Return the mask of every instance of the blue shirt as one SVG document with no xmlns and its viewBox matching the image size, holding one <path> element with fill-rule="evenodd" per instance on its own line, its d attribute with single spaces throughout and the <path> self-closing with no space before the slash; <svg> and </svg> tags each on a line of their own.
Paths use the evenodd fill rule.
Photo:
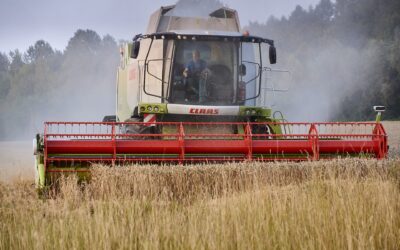
<svg viewBox="0 0 400 250">
<path fill-rule="evenodd" d="M 201 73 L 205 68 L 206 70 L 207 65 L 205 61 L 200 59 L 196 62 L 195 63 L 192 59 L 187 65 L 186 68 L 188 69 L 189 73 Z"/>
</svg>

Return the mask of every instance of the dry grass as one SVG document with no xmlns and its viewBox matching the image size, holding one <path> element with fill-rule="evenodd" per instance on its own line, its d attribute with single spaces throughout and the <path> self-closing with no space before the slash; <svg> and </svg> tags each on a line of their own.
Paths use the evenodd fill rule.
<svg viewBox="0 0 400 250">
<path fill-rule="evenodd" d="M 0 249 L 177 249 L 264 249 L 268 248 L 291 249 L 341 249 L 345 248 L 372 249 L 400 249 L 400 160 L 377 161 L 373 160 L 346 159 L 329 162 L 289 163 L 278 163 L 266 164 L 256 163 L 182 167 L 138 166 L 113 169 L 99 166 L 95 168 L 92 181 L 85 186 L 78 186 L 73 178 L 62 180 L 60 184 L 60 193 L 54 198 L 39 201 L 30 182 L 16 182 L 11 185 L 0 185 Z"/>
<path fill-rule="evenodd" d="M 31 143 L 0 143 L 2 164 L 0 168 L 0 249 L 223 249 L 367 249 L 400 249 L 400 122 L 383 122 L 389 136 L 390 159 L 384 161 L 349 159 L 326 162 L 286 163 L 249 163 L 203 166 L 174 167 L 160 166 L 135 166 L 112 169 L 100 166 L 94 169 L 92 181 L 86 185 L 77 185 L 73 177 L 61 180 L 59 194 L 50 193 L 50 199 L 42 200 L 37 198 L 32 179 Z M 21 158 L 21 154 L 29 157 Z"/>
</svg>

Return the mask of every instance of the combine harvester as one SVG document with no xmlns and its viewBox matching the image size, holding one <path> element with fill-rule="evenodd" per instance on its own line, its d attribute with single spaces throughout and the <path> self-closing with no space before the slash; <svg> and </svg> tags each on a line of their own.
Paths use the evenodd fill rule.
<svg viewBox="0 0 400 250">
<path fill-rule="evenodd" d="M 376 122 L 341 123 L 294 123 L 286 122 L 280 112 L 274 112 L 265 103 L 267 91 L 275 91 L 267 82 L 267 75 L 274 71 L 268 65 L 276 63 L 276 51 L 273 40 L 241 34 L 237 11 L 226 8 L 217 9 L 207 17 L 182 17 L 173 15 L 175 5 L 161 8 L 151 16 L 147 34 L 135 36 L 132 43 L 125 44 L 121 49 L 121 58 L 117 80 L 117 108 L 115 116 L 106 116 L 102 122 L 45 122 L 44 134 L 37 134 L 35 141 L 36 168 L 38 175 L 37 182 L 40 188 L 52 183 L 50 177 L 70 171 L 84 176 L 92 163 L 118 165 L 138 162 L 165 163 L 187 163 L 255 160 L 260 161 L 291 161 L 316 160 L 341 156 L 365 156 L 384 159 L 388 150 L 386 133 L 380 122 L 380 117 L 383 107 L 375 107 L 378 113 Z"/>
</svg>

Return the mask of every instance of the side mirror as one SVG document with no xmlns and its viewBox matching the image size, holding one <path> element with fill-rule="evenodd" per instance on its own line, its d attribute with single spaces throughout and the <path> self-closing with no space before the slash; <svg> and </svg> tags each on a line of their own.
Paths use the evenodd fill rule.
<svg viewBox="0 0 400 250">
<path fill-rule="evenodd" d="M 117 121 L 117 117 L 114 115 L 107 115 L 109 116 L 104 116 L 103 120 L 101 121 L 104 122 L 115 122 Z"/>
<path fill-rule="evenodd" d="M 136 59 L 138 57 L 140 46 L 140 42 L 138 41 L 134 41 L 132 45 L 130 56 L 131 58 Z"/>
<path fill-rule="evenodd" d="M 270 64 L 276 64 L 277 60 L 277 56 L 276 49 L 274 46 L 270 46 L 269 49 L 269 56 Z"/>
<path fill-rule="evenodd" d="M 239 67 L 239 73 L 241 76 L 245 76 L 247 74 L 247 70 L 245 65 L 243 64 L 242 63 Z"/>
</svg>

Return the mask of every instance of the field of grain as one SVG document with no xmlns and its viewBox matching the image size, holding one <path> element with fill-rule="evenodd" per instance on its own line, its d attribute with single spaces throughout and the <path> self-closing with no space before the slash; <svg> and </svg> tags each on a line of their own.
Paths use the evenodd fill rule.
<svg viewBox="0 0 400 250">
<path fill-rule="evenodd" d="M 38 199 L 30 173 L 31 166 L 19 168 L 21 172 L 15 176 L 0 179 L 0 249 L 271 249 L 400 249 L 400 161 L 399 157 L 400 132 L 399 123 L 389 122 L 384 124 L 388 133 L 391 150 L 389 159 L 382 161 L 363 159 L 339 159 L 332 161 L 293 163 L 241 163 L 217 165 L 177 166 L 135 166 L 111 168 L 103 166 L 94 166 L 92 182 L 78 185 L 73 176 L 60 180 L 58 191 L 50 192 L 47 199 Z M 11 166 L 15 169 L 0 168 L 1 172 L 9 174 L 18 168 L 18 161 L 30 161 L 31 158 L 16 158 Z M 9 149 L 9 161 L 14 152 Z"/>
<path fill-rule="evenodd" d="M 400 122 L 396 121 L 384 121 L 383 124 L 388 135 L 389 147 L 390 145 L 389 156 L 392 157 L 399 157 L 400 155 Z"/>
</svg>

